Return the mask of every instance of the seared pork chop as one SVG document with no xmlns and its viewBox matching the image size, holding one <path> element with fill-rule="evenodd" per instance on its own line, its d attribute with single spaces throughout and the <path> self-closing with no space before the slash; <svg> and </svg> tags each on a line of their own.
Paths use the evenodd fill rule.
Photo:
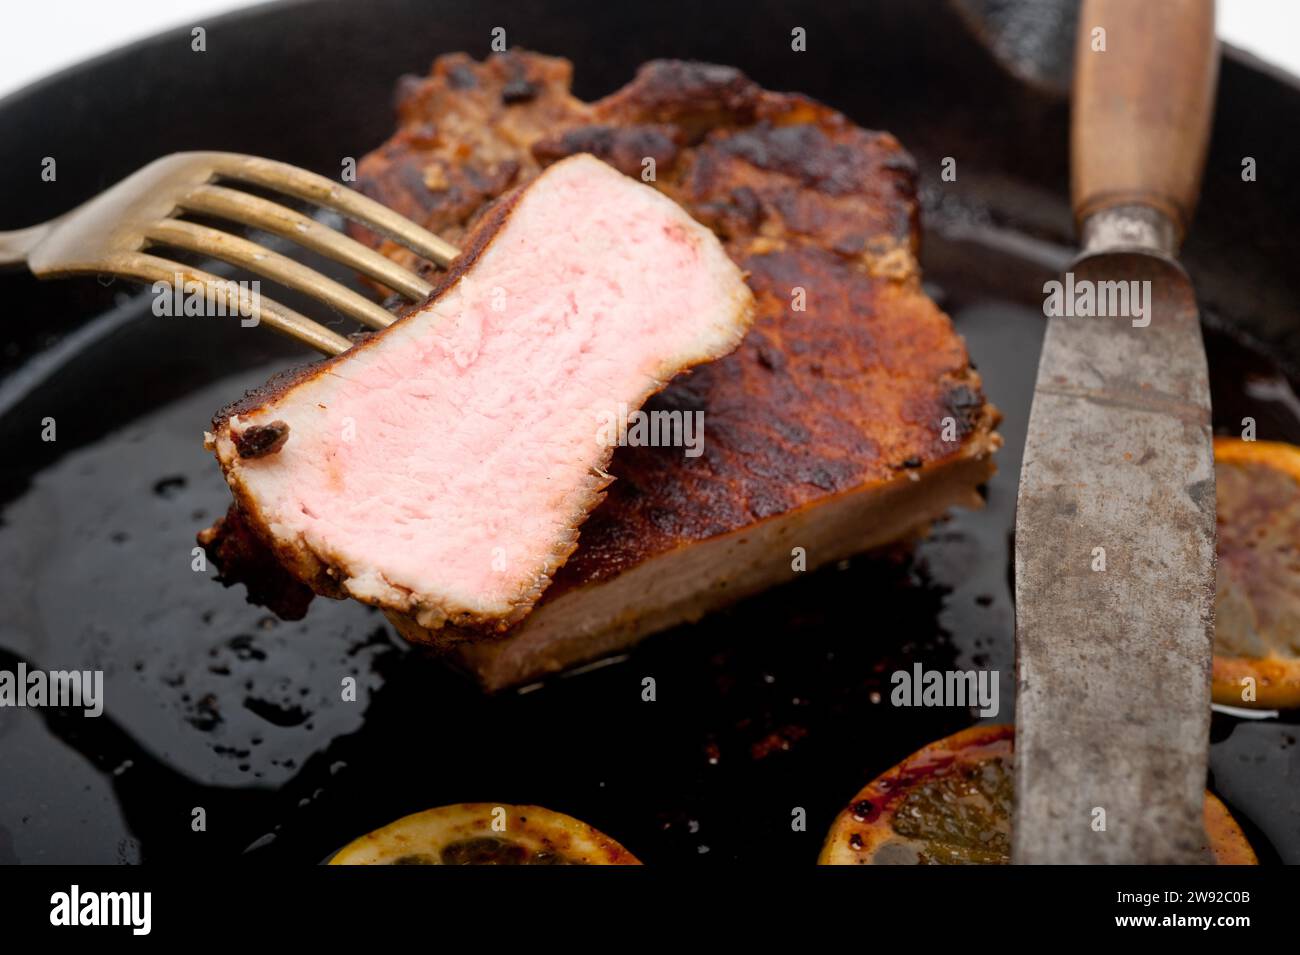
<svg viewBox="0 0 1300 955">
<path fill-rule="evenodd" d="M 454 236 L 492 196 L 574 152 L 592 152 L 632 176 L 653 170 L 653 183 L 717 233 L 744 272 L 759 304 L 755 325 L 737 352 L 671 385 L 646 408 L 703 412 L 705 440 L 698 459 L 665 447 L 621 447 L 613 457 L 610 493 L 583 526 L 577 548 L 532 613 L 499 639 L 458 648 L 455 657 L 490 689 L 523 682 L 624 648 L 647 634 L 662 630 L 814 568 L 911 534 L 954 505 L 979 506 L 977 487 L 993 473 L 997 412 L 987 403 L 960 336 L 920 288 L 914 163 L 891 135 L 860 129 L 840 114 L 803 96 L 766 92 L 733 68 L 671 61 L 648 62 L 629 86 L 593 104 L 570 95 L 571 68 L 565 60 L 514 52 L 478 63 L 461 54 L 438 58 L 429 77 L 403 81 L 398 106 L 400 129 L 358 167 L 361 190 L 444 234 Z M 413 641 L 445 640 L 397 619 L 400 632 Z M 400 259 L 403 252 L 359 229 L 356 234 Z"/>
<path fill-rule="evenodd" d="M 402 616 L 407 625 L 433 631 L 452 623 L 458 638 L 501 630 L 525 615 L 576 545 L 579 525 L 601 498 L 619 424 L 678 372 L 732 351 L 748 328 L 753 296 L 714 235 L 664 196 L 586 154 L 566 158 L 494 206 L 429 300 L 399 321 L 342 354 L 250 396 L 216 420 L 210 442 L 245 517 L 290 571 L 320 592 L 350 596 Z"/>
<path fill-rule="evenodd" d="M 714 230 L 756 294 L 758 317 L 738 351 L 673 383 L 645 409 L 703 413 L 705 440 L 698 458 L 672 447 L 620 446 L 608 468 L 617 478 L 580 531 L 579 544 L 531 613 L 499 639 L 452 647 L 451 656 L 490 690 L 521 683 L 625 648 L 644 636 L 688 620 L 794 576 L 921 530 L 953 505 L 979 506 L 978 486 L 993 474 L 997 413 L 986 401 L 962 339 L 920 288 L 914 163 L 891 135 L 861 129 L 833 110 L 799 95 L 766 92 L 730 67 L 663 61 L 647 63 L 629 86 L 593 104 L 570 95 L 571 68 L 565 60 L 515 52 L 477 63 L 462 53 L 438 58 L 429 77 L 402 81 L 397 134 L 360 163 L 361 190 L 455 241 L 494 198 L 571 153 L 591 152 L 627 174 L 645 178 Z M 431 632 L 398 615 L 394 622 L 409 639 L 446 646 L 454 628 Z M 409 253 L 357 228 L 353 234 L 411 266 Z M 302 596 L 292 584 L 281 599 L 296 611 Z M 241 568 L 221 566 L 226 580 L 240 578 Z"/>
</svg>

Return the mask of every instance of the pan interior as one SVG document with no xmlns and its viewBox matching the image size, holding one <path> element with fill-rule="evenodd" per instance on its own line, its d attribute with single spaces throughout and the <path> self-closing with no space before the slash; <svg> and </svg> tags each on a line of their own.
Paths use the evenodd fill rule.
<svg viewBox="0 0 1300 955">
<path fill-rule="evenodd" d="M 356 604 L 317 600 L 305 621 L 282 623 L 191 568 L 194 532 L 223 511 L 229 495 L 200 439 L 213 410 L 306 355 L 260 330 L 231 329 L 215 319 L 157 319 L 137 290 L 92 280 L 42 285 L 22 275 L 0 275 L 9 308 L 0 392 L 0 550 L 0 668 L 104 669 L 105 716 L 0 708 L 0 746 L 15 786 L 0 787 L 0 861 L 88 862 L 220 859 L 247 852 L 272 861 L 315 862 L 368 829 L 429 806 L 477 799 L 538 804 L 576 816 L 613 836 L 647 862 L 763 861 L 810 865 L 833 816 L 865 781 L 919 747 L 974 721 L 969 711 L 890 706 L 891 674 L 898 669 L 995 668 L 1001 675 L 999 722 L 1012 719 L 1013 618 L 1008 573 L 1017 475 L 1042 328 L 1040 289 L 1069 256 L 1070 224 L 1064 196 L 1065 102 L 1004 75 L 941 5 L 886 17 L 880 9 L 808 14 L 809 35 L 827 45 L 818 57 L 791 56 L 785 19 L 763 8 L 744 8 L 755 42 L 746 48 L 727 38 L 730 3 L 582 9 L 588 34 L 563 30 L 561 11 L 504 14 L 514 42 L 574 58 L 579 94 L 594 97 L 626 81 L 636 62 L 664 54 L 736 63 L 769 88 L 805 90 L 871 127 L 892 130 L 917 157 L 922 172 L 927 286 L 967 338 L 1008 440 L 981 513 L 956 513 L 916 547 L 863 556 L 649 641 L 627 658 L 527 691 L 488 699 L 391 634 L 381 617 Z M 103 146 L 92 162 L 69 161 L 50 191 L 5 185 L 6 229 L 58 214 L 156 155 L 182 148 L 230 148 L 284 158 L 327 173 L 381 141 L 392 125 L 388 94 L 397 76 L 450 49 L 483 50 L 482 19 L 451 11 L 433 27 L 420 4 L 382 1 L 365 6 L 323 3 L 264 8 L 211 24 L 208 44 L 241 44 L 246 75 L 216 56 L 201 69 L 173 35 L 82 69 L 4 103 L 3 169 Z M 1242 190 L 1229 146 L 1250 110 L 1221 110 L 1219 139 L 1187 258 L 1205 306 L 1217 428 L 1235 431 L 1251 415 L 1261 436 L 1300 443 L 1300 405 L 1283 367 L 1299 353 L 1281 317 L 1290 292 L 1288 216 L 1299 203 L 1280 186 Z M 1284 783 L 1300 769 L 1292 724 L 1215 718 L 1211 784 L 1244 820 L 1262 857 L 1300 862 L 1300 812 Z M 1294 92 L 1227 62 L 1220 95 L 1295 106 Z M 1259 166 L 1294 160 L 1291 134 L 1274 130 Z M 169 98 L 201 93 L 211 108 L 203 118 L 187 117 Z M 197 806 L 207 810 L 207 834 L 174 822 Z M 154 89 L 118 101 L 146 66 Z M 940 160 L 957 156 L 957 183 L 939 180 Z M 357 678 L 357 702 L 341 699 L 341 677 Z M 641 701 L 644 677 L 656 678 L 657 702 Z M 843 36 L 872 37 L 868 58 Z M 45 418 L 57 422 L 57 441 L 40 440 Z M 807 831 L 791 829 L 793 810 L 807 810 Z M 1287 236 L 1251 248 L 1246 235 Z"/>
</svg>

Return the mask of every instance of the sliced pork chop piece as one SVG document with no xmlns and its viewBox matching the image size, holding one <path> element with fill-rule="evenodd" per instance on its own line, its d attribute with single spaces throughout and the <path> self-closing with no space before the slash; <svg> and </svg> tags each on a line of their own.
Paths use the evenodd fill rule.
<svg viewBox="0 0 1300 955">
<path fill-rule="evenodd" d="M 243 515 L 289 570 L 318 591 L 379 606 L 429 632 L 452 624 L 459 640 L 502 630 L 523 617 L 576 546 L 580 524 L 602 498 L 608 475 L 610 422 L 624 419 L 680 371 L 733 350 L 751 323 L 752 295 L 716 238 L 668 198 L 586 154 L 563 160 L 489 211 L 428 303 L 343 354 L 274 383 L 218 416 L 210 440 Z"/>
</svg>

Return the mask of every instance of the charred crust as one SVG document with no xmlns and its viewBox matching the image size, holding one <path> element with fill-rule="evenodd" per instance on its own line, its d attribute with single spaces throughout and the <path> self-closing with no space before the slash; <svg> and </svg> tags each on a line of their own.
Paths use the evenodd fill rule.
<svg viewBox="0 0 1300 955">
<path fill-rule="evenodd" d="M 514 209 L 523 193 L 523 187 L 519 186 L 507 193 L 492 203 L 478 220 L 473 230 L 462 244 L 461 253 L 450 265 L 427 298 L 422 302 L 410 306 L 400 313 L 399 320 L 423 310 L 439 298 L 462 278 L 483 255 Z M 385 333 L 386 329 L 376 333 L 376 337 Z"/>
<path fill-rule="evenodd" d="M 653 122 L 672 122 L 697 135 L 721 123 L 742 124 L 753 121 L 764 91 L 739 70 L 732 67 L 691 61 L 657 60 L 643 64 L 630 84 L 600 104 L 609 112 L 625 111 Z"/>
<path fill-rule="evenodd" d="M 877 174 L 877 170 L 855 143 L 835 141 L 817 126 L 805 124 L 781 126 L 765 121 L 749 129 L 741 130 L 719 141 L 720 148 L 726 153 L 742 158 L 753 166 L 792 177 L 805 187 L 833 196 L 843 196 L 861 192 L 865 178 Z"/>
<path fill-rule="evenodd" d="M 285 621 L 302 619 L 315 595 L 312 589 L 293 576 L 276 558 L 273 551 L 246 520 L 238 505 L 231 503 L 226 515 L 196 536 L 197 541 L 219 572 L 218 579 L 227 587 L 241 582 L 246 586 L 248 602 L 270 609 Z"/>
<path fill-rule="evenodd" d="M 966 381 L 950 385 L 943 397 L 943 404 L 949 414 L 956 422 L 958 438 L 964 438 L 975 432 L 983 418 L 986 403 L 981 390 Z"/>
<path fill-rule="evenodd" d="M 703 203 L 697 207 L 697 214 L 702 222 L 708 225 L 723 238 L 756 234 L 767 215 L 762 201 L 754 190 L 746 185 L 731 190 L 724 199 Z"/>
<path fill-rule="evenodd" d="M 578 153 L 588 153 L 606 162 L 626 175 L 639 177 L 645 158 L 654 159 L 657 175 L 668 171 L 675 162 L 684 140 L 683 132 L 675 125 L 651 124 L 622 127 L 603 124 L 576 127 L 538 140 L 531 147 L 532 156 L 543 166 Z"/>
<path fill-rule="evenodd" d="M 280 419 L 267 424 L 250 426 L 238 432 L 232 432 L 231 437 L 240 458 L 245 459 L 261 458 L 279 452 L 287 441 L 290 433 L 289 425 Z"/>
<path fill-rule="evenodd" d="M 515 77 L 504 86 L 501 93 L 503 104 L 514 105 L 531 101 L 539 94 L 539 87 L 524 77 Z"/>
<path fill-rule="evenodd" d="M 446 74 L 449 85 L 452 89 L 461 90 L 475 89 L 479 84 L 474 70 L 464 63 L 455 63 L 449 67 Z"/>
<path fill-rule="evenodd" d="M 424 85 L 424 78 L 413 74 L 403 74 L 398 80 L 394 89 L 393 102 L 394 108 L 399 111 L 408 103 L 418 96 Z"/>
<path fill-rule="evenodd" d="M 247 391 L 243 397 L 219 410 L 212 420 L 212 431 L 217 432 L 223 431 L 231 418 L 256 411 L 269 401 L 281 395 L 298 383 L 312 376 L 332 364 L 335 359 L 329 358 L 285 370 L 277 373 L 263 385 Z"/>
</svg>

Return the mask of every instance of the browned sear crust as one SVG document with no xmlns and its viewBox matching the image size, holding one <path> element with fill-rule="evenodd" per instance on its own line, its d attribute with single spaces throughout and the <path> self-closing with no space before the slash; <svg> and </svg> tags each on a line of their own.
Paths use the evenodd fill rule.
<svg viewBox="0 0 1300 955">
<path fill-rule="evenodd" d="M 251 459 L 263 457 L 276 453 L 283 447 L 289 437 L 289 425 L 280 419 L 265 425 L 253 425 L 233 435 L 233 439 L 239 456 L 244 459 Z"/>
<path fill-rule="evenodd" d="M 285 620 L 297 620 L 303 618 L 314 595 L 313 591 L 287 571 L 250 527 L 238 505 L 232 503 L 226 515 L 197 535 L 197 540 L 220 573 L 218 579 L 228 586 L 241 582 L 247 587 L 248 601 L 266 607 Z"/>
</svg>

